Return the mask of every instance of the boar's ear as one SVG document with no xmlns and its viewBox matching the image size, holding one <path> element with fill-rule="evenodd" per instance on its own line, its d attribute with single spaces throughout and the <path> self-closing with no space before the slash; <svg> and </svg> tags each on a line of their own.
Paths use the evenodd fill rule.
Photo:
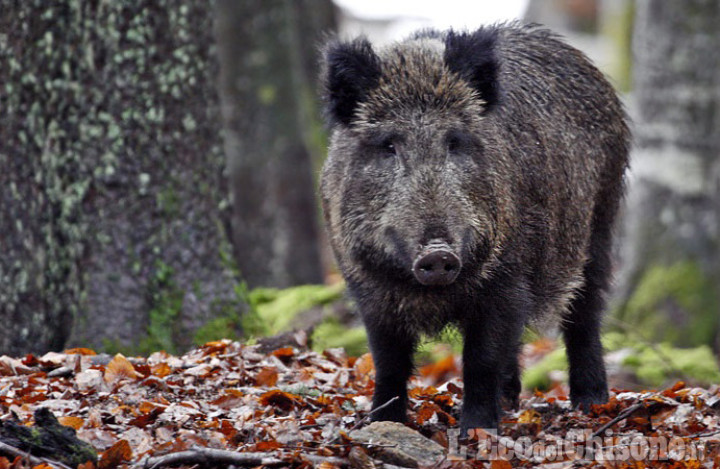
<svg viewBox="0 0 720 469">
<path fill-rule="evenodd" d="M 497 37 L 497 30 L 493 28 L 482 28 L 472 33 L 461 33 L 449 31 L 445 38 L 445 44 L 444 61 L 448 68 L 460 76 L 479 92 L 481 97 L 486 103 L 486 109 L 489 110 L 498 103 L 500 95 L 498 81 L 498 63 L 495 50 Z"/>
<path fill-rule="evenodd" d="M 351 42 L 331 42 L 326 46 L 323 56 L 323 71 L 322 82 L 324 89 L 324 97 L 327 116 L 331 125 L 340 124 L 349 125 L 353 117 L 358 104 L 366 98 L 369 91 L 378 85 L 381 72 L 380 62 L 371 45 L 367 39 L 362 38 Z"/>
</svg>

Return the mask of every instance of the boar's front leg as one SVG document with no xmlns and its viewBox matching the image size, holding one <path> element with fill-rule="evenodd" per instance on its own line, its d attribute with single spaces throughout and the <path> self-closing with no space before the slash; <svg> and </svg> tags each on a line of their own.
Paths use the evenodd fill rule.
<svg viewBox="0 0 720 469">
<path fill-rule="evenodd" d="M 416 338 L 397 327 L 393 328 L 385 324 L 379 324 L 366 320 L 369 343 L 376 371 L 372 421 L 389 421 L 406 422 L 407 394 L 407 381 L 412 373 L 413 365 L 412 358 L 415 346 Z M 397 397 L 398 398 L 389 404 L 387 403 Z"/>
<path fill-rule="evenodd" d="M 465 340 L 463 352 L 464 399 L 461 417 L 461 436 L 472 436 L 471 429 L 480 428 L 497 428 L 500 414 L 500 400 L 503 394 L 513 401 L 517 399 L 517 393 L 519 385 L 519 371 L 517 367 L 517 358 L 518 346 L 527 315 L 531 308 L 531 295 L 523 283 L 510 283 L 498 282 L 499 285 L 485 288 L 478 303 L 479 311 L 461 322 Z"/>
</svg>

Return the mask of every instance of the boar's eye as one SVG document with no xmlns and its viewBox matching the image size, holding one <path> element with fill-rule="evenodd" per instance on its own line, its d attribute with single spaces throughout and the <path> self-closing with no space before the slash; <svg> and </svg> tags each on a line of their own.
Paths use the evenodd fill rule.
<svg viewBox="0 0 720 469">
<path fill-rule="evenodd" d="M 450 153 L 455 153 L 460 149 L 461 145 L 460 139 L 456 136 L 452 135 L 448 137 L 447 142 L 447 148 Z"/>
<path fill-rule="evenodd" d="M 389 155 L 396 155 L 397 153 L 395 144 L 390 140 L 387 140 L 382 143 L 381 147 L 383 151 Z"/>
<path fill-rule="evenodd" d="M 383 156 L 395 156 L 397 153 L 396 139 L 393 137 L 385 137 L 387 138 L 378 139 L 373 145 L 376 149 L 378 153 Z"/>
<path fill-rule="evenodd" d="M 388 157 L 397 155 L 398 151 L 398 144 L 402 142 L 402 137 L 393 131 L 392 133 L 384 132 L 371 135 L 369 137 L 365 142 L 365 144 L 369 150 L 377 156 Z"/>
<path fill-rule="evenodd" d="M 456 153 L 461 152 L 468 149 L 468 147 L 473 146 L 474 140 L 472 136 L 464 132 L 456 130 L 451 130 L 446 136 L 446 145 L 448 153 Z"/>
</svg>

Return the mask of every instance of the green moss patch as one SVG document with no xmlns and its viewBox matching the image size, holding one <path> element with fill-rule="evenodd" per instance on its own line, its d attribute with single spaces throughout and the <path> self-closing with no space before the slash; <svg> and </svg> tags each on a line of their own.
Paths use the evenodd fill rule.
<svg viewBox="0 0 720 469">
<path fill-rule="evenodd" d="M 521 379 L 523 388 L 531 390 L 539 390 L 543 391 L 549 389 L 552 384 L 552 380 L 550 376 L 553 371 L 560 370 L 567 370 L 568 366 L 566 356 L 565 348 L 561 347 L 546 355 L 542 360 L 531 367 L 524 370 Z"/>
<path fill-rule="evenodd" d="M 174 280 L 174 271 L 168 264 L 157 260 L 154 275 L 148 285 L 150 300 L 149 322 L 146 336 L 140 342 L 138 348 L 140 353 L 146 355 L 158 350 L 164 350 L 169 353 L 175 354 L 179 351 L 174 339 L 177 325 L 177 319 L 182 311 L 184 296 L 183 290 L 178 287 Z"/>
<path fill-rule="evenodd" d="M 306 285 L 284 289 L 260 288 L 252 290 L 248 295 L 248 301 L 252 311 L 242 319 L 243 329 L 247 335 L 257 336 L 274 335 L 288 330 L 294 319 L 302 312 L 315 307 L 327 305 L 342 298 L 345 288 L 344 284 L 340 283 L 332 286 L 318 285 Z"/>
<path fill-rule="evenodd" d="M 329 348 L 343 347 L 350 356 L 360 356 L 368 351 L 367 336 L 364 327 L 349 327 L 342 325 L 336 318 L 328 318 L 315 328 L 312 335 L 312 341 L 313 349 L 319 352 Z"/>
<path fill-rule="evenodd" d="M 619 332 L 608 332 L 602 337 L 603 346 L 607 353 L 623 350 L 627 352 L 619 363 L 614 364 L 633 372 L 637 377 L 639 382 L 649 387 L 658 388 L 681 379 L 695 382 L 702 385 L 720 382 L 720 370 L 711 350 L 708 346 L 685 348 L 676 347 L 668 343 L 651 344 Z M 556 370 L 568 370 L 565 347 L 560 347 L 544 357 L 541 361 L 525 370 L 522 379 L 523 388 L 545 390 L 553 383 L 549 375 Z"/>
<path fill-rule="evenodd" d="M 681 347 L 688 347 L 712 344 L 720 321 L 717 312 L 720 308 L 720 300 L 712 282 L 703 272 L 696 262 L 684 261 L 668 266 L 652 266 L 646 270 L 632 296 L 623 308 L 618 313 L 618 317 L 624 322 L 642 330 L 644 335 L 653 341 L 671 343 Z"/>
</svg>

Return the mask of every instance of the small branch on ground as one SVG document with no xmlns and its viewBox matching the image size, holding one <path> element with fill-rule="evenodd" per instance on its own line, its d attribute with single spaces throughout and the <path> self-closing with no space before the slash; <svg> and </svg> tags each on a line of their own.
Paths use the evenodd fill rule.
<svg viewBox="0 0 720 469">
<path fill-rule="evenodd" d="M 625 419 L 645 406 L 643 402 L 637 402 L 627 408 L 615 417 L 608 422 L 603 425 L 591 435 L 591 439 L 598 436 L 607 429 L 613 425 Z"/>
<path fill-rule="evenodd" d="M 162 467 L 193 464 L 200 464 L 206 466 L 214 466 L 220 464 L 233 464 L 241 466 L 273 466 L 288 465 L 288 460 L 283 458 L 283 453 L 272 453 L 254 452 L 242 453 L 231 451 L 199 447 L 185 451 L 170 453 L 162 456 L 147 458 L 141 466 L 147 469 L 153 469 Z M 328 457 L 306 454 L 299 456 L 315 465 L 323 463 L 328 463 L 340 466 L 348 466 L 348 460 L 336 457 Z M 287 453 L 287 456 L 296 457 L 293 453 Z"/>
<path fill-rule="evenodd" d="M 28 461 L 33 467 L 44 464 L 58 469 L 70 469 L 70 467 L 62 463 L 44 458 L 37 457 L 32 455 L 31 454 L 14 447 L 0 441 L 0 454 L 5 454 L 14 457 L 20 457 L 23 459 Z"/>
<path fill-rule="evenodd" d="M 705 438 L 719 434 L 720 434 L 720 429 L 716 429 L 710 431 L 698 433 L 691 435 L 685 438 L 691 439 L 700 438 Z"/>
<path fill-rule="evenodd" d="M 353 431 L 357 429 L 364 424 L 369 421 L 369 420 L 373 414 L 383 409 L 399 399 L 399 396 L 395 396 L 376 408 L 371 410 L 370 412 L 361 419 L 347 431 L 348 434 Z M 325 444 L 332 444 L 336 442 L 340 437 L 336 436 Z"/>
<path fill-rule="evenodd" d="M 380 410 L 385 408 L 394 402 L 399 399 L 399 396 L 395 396 L 383 404 L 374 409 L 373 409 L 360 421 L 368 419 L 371 415 L 379 411 Z"/>
</svg>

